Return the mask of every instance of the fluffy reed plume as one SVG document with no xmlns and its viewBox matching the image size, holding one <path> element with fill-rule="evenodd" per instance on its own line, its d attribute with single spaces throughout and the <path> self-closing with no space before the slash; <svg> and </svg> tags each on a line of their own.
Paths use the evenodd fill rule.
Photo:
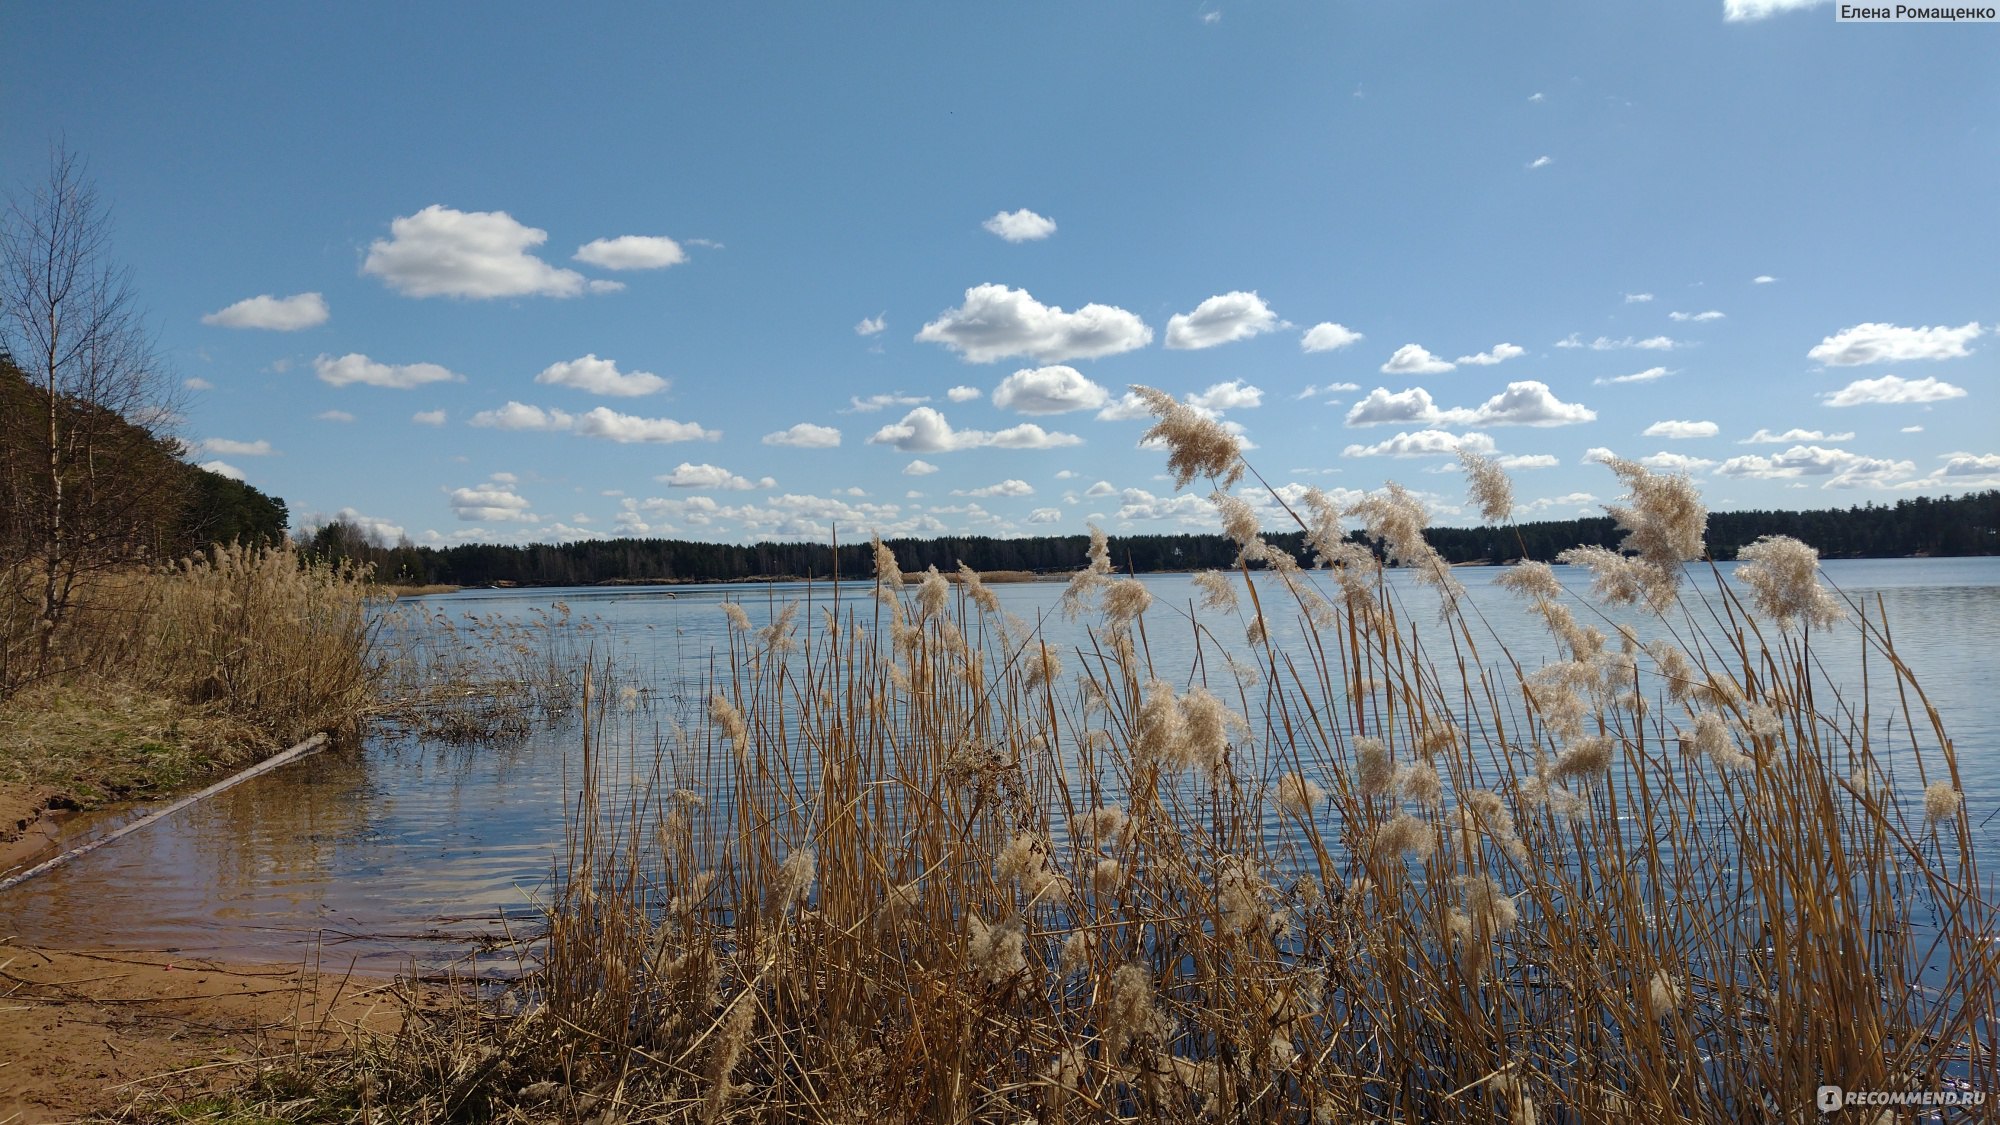
<svg viewBox="0 0 2000 1125">
<path fill-rule="evenodd" d="M 1319 785 L 1299 772 L 1288 772 L 1280 777 L 1274 792 L 1274 800 L 1280 808 L 1291 815 L 1302 818 L 1309 817 L 1313 811 L 1326 797 L 1326 791 Z"/>
<path fill-rule="evenodd" d="M 1066 616 L 1074 618 L 1087 608 L 1096 592 L 1110 581 L 1107 576 L 1113 572 L 1106 534 L 1093 523 L 1089 528 L 1090 537 L 1086 565 L 1071 578 L 1062 599 L 1062 606 Z"/>
<path fill-rule="evenodd" d="M 1789 536 L 1765 536 L 1739 550 L 1736 576 L 1750 588 L 1753 606 L 1786 629 L 1801 618 L 1815 627 L 1828 627 L 1844 615 L 1838 601 L 1817 582 L 1818 551 Z"/>
<path fill-rule="evenodd" d="M 1355 739 L 1353 744 L 1356 767 L 1355 777 L 1358 790 L 1362 795 L 1373 796 L 1389 793 L 1394 784 L 1396 774 L 1395 765 L 1384 743 L 1378 738 L 1363 736 Z"/>
<path fill-rule="evenodd" d="M 1928 785 L 1924 795 L 1925 816 L 1928 823 L 1952 820 L 1958 816 L 1963 804 L 1963 796 L 1949 781 L 1941 780 Z"/>
<path fill-rule="evenodd" d="M 1503 522 L 1509 518 L 1513 509 L 1513 493 L 1511 480 L 1494 460 L 1461 448 L 1458 452 L 1458 458 L 1467 475 L 1470 496 L 1486 521 L 1496 523 Z"/>
<path fill-rule="evenodd" d="M 1238 595 L 1228 576 L 1218 570 L 1197 571 L 1192 577 L 1202 595 L 1201 608 L 1234 613 L 1239 605 Z"/>
<path fill-rule="evenodd" d="M 1166 445 L 1169 452 L 1168 469 L 1176 476 L 1176 488 L 1184 487 L 1197 475 L 1220 479 L 1222 488 L 1233 488 L 1244 473 L 1240 443 L 1220 422 L 1199 413 L 1162 391 L 1134 384 L 1130 389 L 1155 414 L 1157 421 L 1142 437 L 1142 443 L 1158 440 Z"/>
<path fill-rule="evenodd" d="M 1347 514 L 1361 519 L 1368 535 L 1382 544 L 1391 562 L 1414 569 L 1420 581 L 1433 586 L 1451 602 L 1464 592 L 1444 560 L 1422 534 L 1429 521 L 1429 510 L 1400 484 L 1389 482 L 1382 491 L 1362 498 L 1347 509 Z"/>
<path fill-rule="evenodd" d="M 747 613 L 738 602 L 730 601 L 722 601 L 721 607 L 731 628 L 736 631 L 747 633 L 752 630 L 752 623 Z"/>
</svg>

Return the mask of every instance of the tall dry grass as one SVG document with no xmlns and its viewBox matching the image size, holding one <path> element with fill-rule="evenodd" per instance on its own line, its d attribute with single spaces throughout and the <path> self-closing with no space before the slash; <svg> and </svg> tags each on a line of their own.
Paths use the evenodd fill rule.
<svg viewBox="0 0 2000 1125">
<path fill-rule="evenodd" d="M 1698 561 L 1703 510 L 1687 482 L 1619 462 L 1630 552 L 1574 555 L 1628 628 L 1570 609 L 1552 568 L 1528 563 L 1503 580 L 1543 621 L 1559 657 L 1528 664 L 1484 622 L 1422 539 L 1423 509 L 1396 487 L 1342 511 L 1317 492 L 1297 502 L 1320 572 L 1266 544 L 1242 500 L 1217 492 L 1218 515 L 1245 553 L 1239 573 L 1202 576 L 1205 604 L 1191 615 L 1153 604 L 1145 585 L 1113 574 L 1100 535 L 1067 603 L 1092 619 L 1090 643 L 1060 652 L 976 581 L 927 573 L 909 593 L 892 556 L 878 549 L 878 596 L 786 609 L 759 630 L 737 609 L 704 720 L 686 732 L 596 670 L 587 689 L 573 828 L 539 970 L 510 993 L 511 1015 L 469 1008 L 425 1022 L 339 1072 L 351 1119 L 713 1121 L 1815 1121 L 1814 1088 L 2000 1091 L 1993 1022 L 2000 949 L 1969 835 L 1953 743 L 1873 611 L 1820 588 L 1809 547 L 1781 540 L 1759 547 L 1741 593 Z M 1247 469 L 1228 434 L 1157 395 L 1176 472 L 1228 482 Z M 1837 628 L 1865 646 L 1864 684 L 1832 683 L 1818 652 Z M 1348 519 L 1425 584 L 1408 605 L 1374 553 L 1343 540 Z M 1148 637 L 1191 630 L 1194 666 L 1156 666 Z M 1474 460 L 1475 500 L 1505 517 L 1505 475 Z M 1296 621 L 1302 642 L 1269 644 L 1276 621 Z"/>
<path fill-rule="evenodd" d="M 170 699 L 199 711 L 224 715 L 283 745 L 316 731 L 351 727 L 370 696 L 368 585 L 359 569 L 304 559 L 288 544 L 271 547 L 223 546 L 167 567 L 95 575 L 77 594 L 77 608 L 54 638 L 51 685 L 27 682 L 7 686 L 28 691 L 102 682 Z M 37 621 L 0 620 L 25 637 L 41 626 Z"/>
</svg>

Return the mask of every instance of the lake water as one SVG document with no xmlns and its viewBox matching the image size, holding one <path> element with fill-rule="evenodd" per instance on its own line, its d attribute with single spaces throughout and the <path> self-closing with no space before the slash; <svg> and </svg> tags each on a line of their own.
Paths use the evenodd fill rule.
<svg viewBox="0 0 2000 1125">
<path fill-rule="evenodd" d="M 523 739 L 467 745 L 429 744 L 405 735 L 378 734 L 358 748 L 325 752 L 237 787 L 8 892 L 0 892 L 0 934 L 46 947 L 151 949 L 268 960 L 319 958 L 327 967 L 384 971 L 437 966 L 488 949 L 482 967 L 505 972 L 512 964 L 498 939 L 531 923 L 564 833 L 565 796 L 574 780 L 579 741 L 573 725 L 558 721 Z M 1989 866 L 2000 858 L 2000 597 L 2000 558 L 1833 561 L 1825 576 L 1848 595 L 1885 608 L 1899 652 L 1929 693 L 1958 749 L 1976 846 Z M 469 591 L 425 600 L 435 611 L 523 621 L 561 601 L 591 625 L 585 642 L 648 680 L 654 713 L 697 715 L 709 657 L 727 644 L 722 599 L 741 600 L 759 624 L 789 598 L 831 599 L 832 588 L 782 585 Z M 1466 567 L 1456 572 L 1481 616 L 1529 667 L 1554 652 L 1541 625 L 1515 598 L 1491 585 L 1499 570 Z M 1198 597 L 1187 575 L 1144 577 L 1156 601 L 1146 623 L 1153 659 L 1164 674 L 1183 675 L 1194 652 L 1191 628 L 1175 614 Z M 1060 582 L 994 585 L 1006 610 L 1045 625 L 1051 642 L 1083 643 L 1087 621 L 1067 622 L 1058 609 Z M 1837 629 L 1818 650 L 1837 679 L 1859 684 L 1858 644 Z M 1424 620 L 1436 598 L 1395 573 L 1410 618 Z M 1272 630 L 1279 646 L 1298 642 L 1296 624 Z M 70 826 L 73 838 L 103 827 L 100 819 Z M 866 597 L 866 585 L 841 592 L 852 603 Z M 1585 585 L 1583 574 L 1559 570 L 1567 584 Z"/>
</svg>

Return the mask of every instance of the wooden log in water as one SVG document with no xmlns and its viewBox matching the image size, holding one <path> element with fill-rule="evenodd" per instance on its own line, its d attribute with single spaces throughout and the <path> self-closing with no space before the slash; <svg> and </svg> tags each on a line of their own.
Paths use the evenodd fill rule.
<svg viewBox="0 0 2000 1125">
<path fill-rule="evenodd" d="M 295 746 L 105 835 L 63 853 L 28 870 L 0 881 L 0 892 L 4 892 L 158 821 L 202 800 L 225 791 L 243 782 L 315 752 L 327 744 L 328 736 L 323 732 L 314 735 Z"/>
</svg>

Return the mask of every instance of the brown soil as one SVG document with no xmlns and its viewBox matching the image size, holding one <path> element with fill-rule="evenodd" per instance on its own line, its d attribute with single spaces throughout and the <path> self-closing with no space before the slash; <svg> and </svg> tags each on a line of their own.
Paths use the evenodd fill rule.
<svg viewBox="0 0 2000 1125">
<path fill-rule="evenodd" d="M 0 1123 L 15 1125 L 67 1121 L 153 1096 L 184 1098 L 242 1083 L 260 1057 L 337 1048 L 360 1032 L 395 1032 L 405 1011 L 390 982 L 286 966 L 226 965 L 156 953 L 42 951 L 0 943 Z"/>
<path fill-rule="evenodd" d="M 57 820 L 58 807 L 67 802 L 62 796 L 47 787 L 0 781 L 0 878 L 16 869 L 54 854 L 59 835 Z"/>
</svg>

